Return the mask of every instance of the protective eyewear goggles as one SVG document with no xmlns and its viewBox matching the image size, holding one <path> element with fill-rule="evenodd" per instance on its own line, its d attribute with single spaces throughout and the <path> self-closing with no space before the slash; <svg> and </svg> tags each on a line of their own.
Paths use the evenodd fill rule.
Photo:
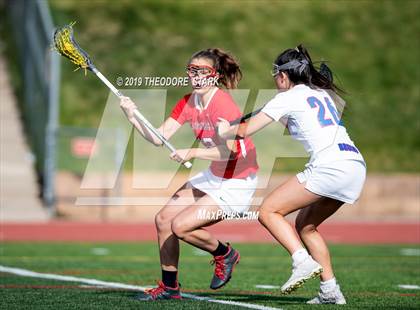
<svg viewBox="0 0 420 310">
<path fill-rule="evenodd" d="M 210 66 L 202 65 L 199 66 L 195 65 L 188 65 L 186 68 L 186 72 L 188 76 L 193 76 L 193 77 L 197 76 L 202 77 L 208 77 L 215 76 L 216 74 L 216 69 Z"/>
</svg>

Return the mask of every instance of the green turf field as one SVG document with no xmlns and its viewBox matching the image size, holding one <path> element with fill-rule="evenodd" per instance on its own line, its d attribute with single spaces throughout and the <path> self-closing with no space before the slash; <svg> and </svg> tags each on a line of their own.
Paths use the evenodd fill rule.
<svg viewBox="0 0 420 310">
<path fill-rule="evenodd" d="M 102 280 L 141 286 L 153 285 L 154 281 L 160 277 L 156 244 L 152 243 L 2 243 L 0 247 L 0 265 L 26 269 L 39 272 Z M 333 245 L 331 248 L 336 274 L 348 301 L 347 308 L 356 309 L 388 308 L 401 309 L 420 309 L 420 290 L 399 288 L 398 285 L 420 285 L 420 257 L 402 255 L 406 248 L 410 248 L 409 253 L 418 255 L 420 248 L 412 245 L 379 245 L 363 246 Z M 212 267 L 208 264 L 211 256 L 200 252 L 189 246 L 183 246 L 181 250 L 180 278 L 184 291 L 195 295 L 285 309 L 308 309 L 304 302 L 316 293 L 319 284 L 318 280 L 313 280 L 295 294 L 287 296 L 280 295 L 276 289 L 259 289 L 255 285 L 281 285 L 289 276 L 290 260 L 283 249 L 273 244 L 238 244 L 242 257 L 231 281 L 226 287 L 217 292 L 211 291 L 208 287 L 212 273 Z M 235 309 L 240 307 L 187 299 L 181 302 L 177 301 L 149 303 L 139 302 L 132 298 L 136 293 L 129 290 L 109 288 L 86 287 L 83 283 L 58 281 L 18 276 L 7 273 L 0 273 L 0 309 L 153 309 L 167 308 L 176 309 Z"/>
</svg>

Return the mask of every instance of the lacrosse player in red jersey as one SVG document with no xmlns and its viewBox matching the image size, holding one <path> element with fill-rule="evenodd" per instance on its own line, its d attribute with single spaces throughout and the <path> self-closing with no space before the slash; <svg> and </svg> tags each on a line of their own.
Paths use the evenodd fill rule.
<svg viewBox="0 0 420 310">
<path fill-rule="evenodd" d="M 179 240 L 182 240 L 196 247 L 212 254 L 215 268 L 210 286 L 213 290 L 220 288 L 230 280 L 235 265 L 239 262 L 240 254 L 228 244 L 223 243 L 203 228 L 223 220 L 220 216 L 216 218 L 207 217 L 203 218 L 199 214 L 219 214 L 232 212 L 239 214 L 248 210 L 257 184 L 256 174 L 258 169 L 255 146 L 250 138 L 239 140 L 227 140 L 219 138 L 216 131 L 216 125 L 220 117 L 231 121 L 243 116 L 229 93 L 217 86 L 221 85 L 228 89 L 235 89 L 242 76 L 238 63 L 230 54 L 216 48 L 196 52 L 189 61 L 186 70 L 192 86 L 192 92 L 184 96 L 175 106 L 170 116 L 158 130 L 168 140 L 185 122 L 190 125 L 196 137 L 203 144 L 205 148 L 180 149 L 170 155 L 171 159 L 181 163 L 194 159 L 211 161 L 209 168 L 194 176 L 176 192 L 155 217 L 158 239 L 163 280 L 158 282 L 158 287 L 150 290 L 144 295 L 137 298 L 141 300 L 176 299 L 181 298 L 178 280 Z M 146 127 L 136 120 L 134 116 L 135 104 L 126 96 L 120 103 L 129 120 L 145 139 L 156 145 L 161 145 L 161 141 L 148 131 Z"/>
<path fill-rule="evenodd" d="M 317 228 L 323 222 L 332 215 L 345 203 L 354 203 L 360 196 L 366 176 L 366 165 L 361 154 L 348 135 L 337 110 L 339 99 L 336 93 L 339 89 L 334 85 L 331 72 L 325 64 L 321 65 L 321 71 L 316 70 L 306 49 L 301 45 L 294 49 L 288 49 L 279 55 L 275 61 L 272 73 L 279 93 L 264 106 L 261 111 L 247 123 L 231 126 L 229 122 L 221 119 L 217 129 L 220 136 L 227 139 L 247 137 L 273 122 L 277 121 L 285 124 L 294 139 L 302 142 L 305 148 L 311 154 L 311 159 L 303 171 L 280 186 L 266 197 L 259 210 L 259 220 L 269 231 L 291 254 L 293 263 L 292 275 L 281 288 L 282 293 L 289 293 L 300 287 L 305 281 L 320 274 L 321 282 L 319 295 L 307 303 L 312 304 L 345 304 L 346 301 L 334 276 L 327 246 Z M 300 237 L 285 219 L 286 215 L 300 209 L 296 222 L 296 230 Z"/>
</svg>

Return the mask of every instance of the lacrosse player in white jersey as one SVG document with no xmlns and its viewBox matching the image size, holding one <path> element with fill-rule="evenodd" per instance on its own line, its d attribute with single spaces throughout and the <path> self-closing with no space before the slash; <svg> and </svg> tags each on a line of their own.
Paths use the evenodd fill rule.
<svg viewBox="0 0 420 310">
<path fill-rule="evenodd" d="M 311 157 L 304 170 L 281 185 L 265 198 L 259 210 L 259 221 L 292 256 L 292 274 L 288 281 L 281 287 L 281 291 L 287 294 L 297 289 L 309 279 L 320 275 L 321 281 L 319 295 L 307 303 L 314 304 L 328 303 L 345 305 L 346 301 L 337 283 L 333 272 L 328 248 L 317 227 L 334 213 L 345 203 L 353 204 L 360 196 L 366 178 L 366 165 L 360 152 L 350 138 L 340 119 L 340 115 L 337 110 L 338 100 L 337 92 L 342 91 L 334 85 L 331 72 L 325 64 L 321 64 L 321 71 L 316 70 L 306 49 L 300 45 L 294 49 L 287 49 L 276 58 L 272 73 L 279 93 L 266 104 L 258 114 L 251 118 L 249 122 L 232 126 L 222 118 L 218 126 L 218 134 L 225 139 L 243 139 L 251 135 L 273 122 L 280 122 L 284 124 L 295 139 L 302 142 Z M 298 236 L 291 225 L 286 221 L 285 216 L 299 209 L 295 225 Z"/>
</svg>

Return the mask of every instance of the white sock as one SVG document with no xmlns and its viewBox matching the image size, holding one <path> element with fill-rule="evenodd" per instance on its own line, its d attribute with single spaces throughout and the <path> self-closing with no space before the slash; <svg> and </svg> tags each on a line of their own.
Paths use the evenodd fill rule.
<svg viewBox="0 0 420 310">
<path fill-rule="evenodd" d="M 297 265 L 304 261 L 309 255 L 309 254 L 305 248 L 301 248 L 293 253 L 292 256 L 293 264 L 296 265 Z"/>
<path fill-rule="evenodd" d="M 335 277 L 331 279 L 326 281 L 321 281 L 320 284 L 320 290 L 325 293 L 333 291 L 337 285 L 336 279 Z"/>
</svg>

